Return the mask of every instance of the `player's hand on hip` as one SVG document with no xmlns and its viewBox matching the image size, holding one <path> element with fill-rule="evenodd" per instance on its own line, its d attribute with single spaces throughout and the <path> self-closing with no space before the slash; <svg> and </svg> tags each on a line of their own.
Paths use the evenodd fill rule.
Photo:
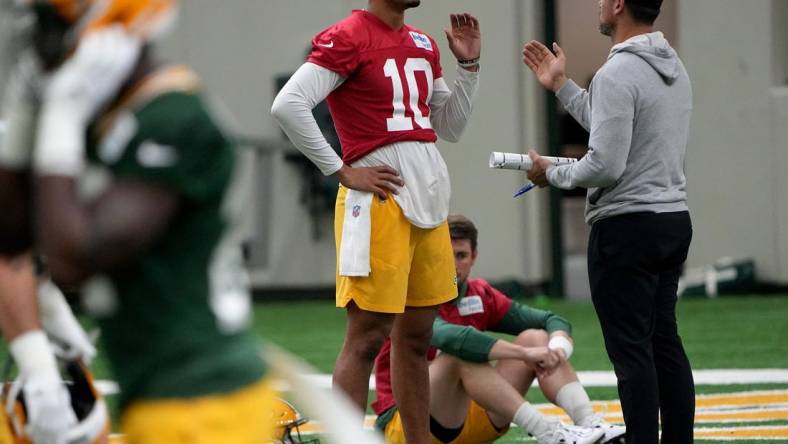
<svg viewBox="0 0 788 444">
<path fill-rule="evenodd" d="M 398 172 L 389 166 L 361 167 L 353 168 L 345 164 L 337 173 L 337 177 L 342 185 L 351 189 L 375 193 L 380 199 L 385 200 L 388 193 L 394 194 L 398 194 L 398 187 L 404 186 L 404 182 L 399 176 Z"/>
<path fill-rule="evenodd" d="M 541 188 L 549 185 L 546 175 L 548 169 L 554 165 L 551 162 L 541 156 L 533 150 L 530 150 L 528 154 L 533 163 L 532 168 L 528 171 L 527 176 L 529 180 Z"/>
<path fill-rule="evenodd" d="M 524 45 L 523 54 L 523 61 L 534 73 L 541 84 L 546 88 L 555 92 L 559 90 L 567 80 L 565 72 L 566 62 L 566 57 L 563 51 L 557 43 L 552 44 L 555 54 L 548 49 L 545 45 L 538 41 L 532 40 Z"/>
<path fill-rule="evenodd" d="M 481 44 L 481 36 L 478 18 L 466 13 L 461 14 L 450 14 L 451 27 L 444 29 L 450 49 L 458 60 L 471 60 L 480 58 Z"/>
</svg>

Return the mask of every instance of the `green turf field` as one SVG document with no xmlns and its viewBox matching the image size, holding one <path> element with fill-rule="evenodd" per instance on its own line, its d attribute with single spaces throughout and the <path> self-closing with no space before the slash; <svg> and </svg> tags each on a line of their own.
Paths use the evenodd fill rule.
<svg viewBox="0 0 788 444">
<path fill-rule="evenodd" d="M 745 296 L 710 299 L 687 299 L 681 301 L 678 308 L 679 328 L 694 369 L 737 368 L 788 368 L 788 346 L 784 343 L 788 335 L 788 297 Z M 303 358 L 321 372 L 328 373 L 332 370 L 335 357 L 341 345 L 344 334 L 344 311 L 333 308 L 330 302 L 308 302 L 304 303 L 275 303 L 261 304 L 256 307 L 256 329 L 261 335 Z M 572 362 L 577 370 L 613 370 L 604 351 L 601 332 L 591 303 L 538 299 L 542 302 L 539 306 L 560 314 L 572 322 L 575 347 Z M 698 393 L 719 393 L 751 390 L 788 389 L 788 385 L 768 384 L 751 386 L 697 386 Z M 616 399 L 617 395 L 615 388 L 589 388 L 589 394 L 593 400 Z M 530 442 L 520 429 L 512 429 L 499 443 Z M 546 402 L 538 391 L 528 394 L 529 401 L 536 403 Z M 754 443 L 763 441 L 740 440 L 736 443 Z M 724 441 L 699 441 L 699 443 Z M 776 424 L 786 425 L 785 421 Z"/>
<path fill-rule="evenodd" d="M 724 297 L 716 299 L 687 299 L 680 302 L 678 311 L 680 331 L 694 369 L 735 368 L 788 368 L 788 346 L 784 344 L 788 335 L 788 295 L 779 297 L 773 296 Z M 330 373 L 344 336 L 344 311 L 334 308 L 332 301 L 286 302 L 255 304 L 255 329 L 260 336 L 277 344 L 302 358 L 322 373 Z M 561 300 L 539 299 L 538 307 L 549 309 L 567 318 L 574 326 L 575 352 L 571 360 L 576 370 L 611 370 L 602 342 L 600 329 L 592 306 L 586 302 L 569 302 Z M 788 389 L 788 383 L 750 386 L 698 386 L 698 393 L 719 393 L 750 390 Z M 101 352 L 92 366 L 98 379 L 111 379 L 111 373 Z M 615 388 L 589 388 L 589 394 L 593 400 L 617 399 Z M 520 429 L 513 429 L 499 443 L 529 442 Z M 546 400 L 533 389 L 528 396 L 531 402 L 542 403 Z M 778 421 L 765 424 L 787 426 L 788 421 Z M 6 350 L 1 348 L 0 359 L 5 362 Z M 734 442 L 741 443 L 764 442 L 739 440 Z M 522 301 L 533 304 L 533 299 Z M 702 443 L 719 441 L 696 441 Z"/>
<path fill-rule="evenodd" d="M 694 368 L 788 368 L 788 346 L 785 342 L 788 337 L 788 297 L 726 297 L 714 299 L 687 299 L 680 302 L 678 308 L 679 330 Z M 303 358 L 322 372 L 330 372 L 344 336 L 344 311 L 334 308 L 332 302 L 274 303 L 258 304 L 256 308 L 256 329 L 260 334 Z M 572 323 L 575 346 L 572 362 L 577 370 L 613 370 L 604 351 L 601 333 L 591 302 L 569 302 L 561 300 L 547 300 L 538 307 L 548 309 L 565 317 Z"/>
</svg>

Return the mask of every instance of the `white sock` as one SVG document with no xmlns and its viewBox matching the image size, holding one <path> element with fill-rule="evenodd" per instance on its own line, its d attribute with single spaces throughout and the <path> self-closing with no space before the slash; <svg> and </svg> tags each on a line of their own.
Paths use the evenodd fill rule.
<svg viewBox="0 0 788 444">
<path fill-rule="evenodd" d="M 534 436 L 539 436 L 549 431 L 552 427 L 551 422 L 541 413 L 537 410 L 528 402 L 524 402 L 516 411 L 512 420 L 516 424 L 521 427 Z"/>
<path fill-rule="evenodd" d="M 556 404 L 564 410 L 576 425 L 588 426 L 582 422 L 594 414 L 589 397 L 581 384 L 577 381 L 566 384 L 560 388 L 556 396 Z"/>
</svg>

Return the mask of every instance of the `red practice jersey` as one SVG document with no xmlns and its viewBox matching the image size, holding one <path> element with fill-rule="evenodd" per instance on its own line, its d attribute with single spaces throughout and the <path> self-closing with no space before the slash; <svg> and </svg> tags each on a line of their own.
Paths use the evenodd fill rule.
<svg viewBox="0 0 788 444">
<path fill-rule="evenodd" d="M 500 322 L 512 306 L 513 301 L 501 292 L 490 285 L 486 280 L 478 278 L 468 278 L 467 283 L 467 289 L 464 296 L 460 299 L 445 303 L 440 306 L 438 315 L 448 323 L 473 327 L 480 331 L 490 330 Z"/>
<path fill-rule="evenodd" d="M 312 50 L 307 61 L 335 72 L 347 80 L 326 98 L 341 143 L 344 163 L 351 163 L 379 147 L 401 141 L 436 142 L 437 136 L 431 126 L 429 102 L 432 94 L 434 79 L 442 77 L 439 49 L 433 38 L 420 30 L 407 25 L 395 31 L 371 13 L 355 9 L 350 16 L 326 29 L 314 37 Z"/>
<path fill-rule="evenodd" d="M 438 315 L 448 323 L 465 326 L 470 326 L 480 331 L 486 331 L 492 329 L 501 321 L 512 306 L 513 301 L 508 297 L 493 287 L 485 279 L 468 279 L 466 294 L 461 298 L 440 305 Z M 390 365 L 390 359 L 391 341 L 387 338 L 375 360 L 376 398 L 372 405 L 373 410 L 379 415 L 395 405 L 391 384 Z M 434 359 L 437 350 L 431 346 L 427 356 L 429 360 Z"/>
</svg>

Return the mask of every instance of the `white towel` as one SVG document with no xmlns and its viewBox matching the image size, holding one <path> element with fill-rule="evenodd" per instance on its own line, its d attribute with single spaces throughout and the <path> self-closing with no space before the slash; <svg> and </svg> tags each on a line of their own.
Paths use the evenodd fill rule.
<svg viewBox="0 0 788 444">
<path fill-rule="evenodd" d="M 345 198 L 345 209 L 339 258 L 339 275 L 344 276 L 365 277 L 369 276 L 370 270 L 371 210 L 374 195 L 370 192 L 366 192 L 349 189 Z"/>
</svg>

